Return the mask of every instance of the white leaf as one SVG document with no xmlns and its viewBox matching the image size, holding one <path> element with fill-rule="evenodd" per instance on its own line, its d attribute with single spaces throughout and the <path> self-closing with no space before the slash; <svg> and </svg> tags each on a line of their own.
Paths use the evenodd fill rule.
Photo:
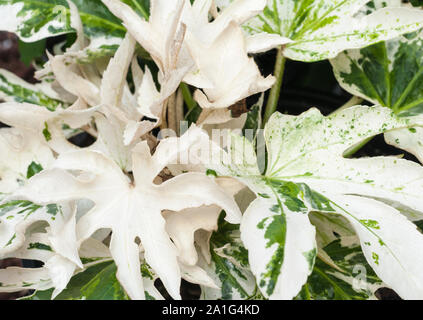
<svg viewBox="0 0 423 320">
<path fill-rule="evenodd" d="M 192 266 L 196 264 L 198 260 L 197 252 L 194 243 L 194 235 L 196 231 L 201 229 L 207 231 L 217 231 L 217 221 L 222 208 L 215 206 L 210 206 L 208 207 L 204 207 L 188 209 L 178 212 L 169 212 L 165 214 L 166 224 L 166 229 L 178 250 L 179 254 L 178 256 L 180 261 L 187 266 Z"/>
<path fill-rule="evenodd" d="M 179 152 L 174 139 L 161 141 L 153 157 L 146 142 L 137 145 L 132 155 L 134 182 L 129 179 L 114 162 L 99 153 L 91 151 L 79 151 L 61 155 L 55 165 L 56 169 L 45 171 L 34 177 L 29 184 L 19 191 L 19 195 L 35 200 L 40 203 L 82 199 L 87 198 L 93 201 L 96 205 L 77 221 L 77 234 L 79 243 L 90 237 L 97 229 L 108 228 L 112 230 L 111 246 L 110 250 L 118 268 L 118 279 L 132 299 L 144 299 L 144 291 L 140 273 L 139 248 L 135 241 L 139 238 L 145 251 L 145 259 L 161 279 L 171 295 L 175 298 L 179 298 L 180 271 L 177 259 L 177 252 L 165 229 L 165 221 L 161 214 L 161 210 L 179 211 L 186 208 L 217 204 L 227 211 L 230 220 L 239 221 L 240 213 L 233 199 L 225 194 L 209 177 L 193 173 L 181 175 L 158 185 L 153 184 L 154 178 L 168 162 L 176 158 Z M 195 130 L 190 130 L 193 137 L 188 134 L 179 139 L 182 150 L 195 140 Z M 66 170 L 77 170 L 87 173 L 74 177 Z"/>
<path fill-rule="evenodd" d="M 186 38 L 187 45 L 198 69 L 195 73 L 200 74 L 200 77 L 207 79 L 214 87 L 204 89 L 204 93 L 198 90 L 193 95 L 202 108 L 210 108 L 215 109 L 228 107 L 245 98 L 253 94 L 265 91 L 271 87 L 275 81 L 274 76 L 262 77 L 258 68 L 253 59 L 248 57 L 244 37 L 241 30 L 235 23 L 231 22 L 225 30 L 216 39 L 210 46 L 205 45 L 192 34 L 188 32 Z M 222 70 L 218 74 L 216 70 Z"/>
</svg>

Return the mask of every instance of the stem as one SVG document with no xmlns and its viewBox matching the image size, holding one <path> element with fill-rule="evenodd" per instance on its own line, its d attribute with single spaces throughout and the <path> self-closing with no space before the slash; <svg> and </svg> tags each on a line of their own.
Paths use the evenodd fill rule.
<svg viewBox="0 0 423 320">
<path fill-rule="evenodd" d="M 188 109 L 188 110 L 192 110 L 196 105 L 196 102 L 193 98 L 190 91 L 188 86 L 184 83 L 181 83 L 180 86 L 185 103 L 187 105 Z"/>
<path fill-rule="evenodd" d="M 172 130 L 174 132 L 176 132 L 177 128 L 176 109 L 176 92 L 170 96 L 168 101 L 167 118 L 168 128 Z"/>
<path fill-rule="evenodd" d="M 346 158 L 350 158 L 351 157 L 361 149 L 369 142 L 375 137 L 369 137 L 350 149 L 345 152 L 343 156 Z"/>
<path fill-rule="evenodd" d="M 161 116 L 161 120 L 160 129 L 162 130 L 167 129 L 168 125 L 167 120 L 167 111 L 170 97 L 169 99 L 168 97 L 164 103 L 162 112 Z"/>
<path fill-rule="evenodd" d="M 177 133 L 180 134 L 181 126 L 181 121 L 185 120 L 184 119 L 184 101 L 181 88 L 180 90 L 179 88 L 176 95 L 176 117 Z"/>
<path fill-rule="evenodd" d="M 331 113 L 330 115 L 333 115 L 338 113 L 353 106 L 355 106 L 361 104 L 363 101 L 363 99 L 359 97 L 355 96 L 354 96 L 349 100 L 342 106 Z"/>
<path fill-rule="evenodd" d="M 276 81 L 271 90 L 269 96 L 264 115 L 262 126 L 264 126 L 270 118 L 277 108 L 281 90 L 283 79 L 285 69 L 286 59 L 283 54 L 284 48 L 283 46 L 279 47 L 275 65 L 274 74 Z"/>
</svg>

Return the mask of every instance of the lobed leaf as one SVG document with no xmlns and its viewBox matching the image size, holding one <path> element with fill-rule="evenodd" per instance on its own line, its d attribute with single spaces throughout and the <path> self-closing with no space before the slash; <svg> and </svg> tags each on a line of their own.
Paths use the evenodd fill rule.
<svg viewBox="0 0 423 320">
<path fill-rule="evenodd" d="M 261 15 L 249 21 L 245 26 L 246 31 L 251 34 L 265 32 L 271 34 L 277 34 L 285 38 L 289 38 L 292 43 L 281 43 L 286 45 L 284 55 L 290 59 L 310 62 L 333 58 L 339 53 L 346 49 L 365 47 L 378 42 L 394 38 L 400 35 L 420 29 L 423 25 L 423 13 L 419 10 L 414 10 L 409 8 L 389 7 L 380 9 L 363 16 L 356 15 L 370 0 L 338 0 L 334 1 L 320 0 L 307 0 L 303 1 L 287 0 L 268 0 L 266 7 Z"/>
<path fill-rule="evenodd" d="M 344 152 L 364 139 L 387 131 L 422 125 L 420 117 L 397 117 L 386 108 L 356 106 L 325 118 L 315 108 L 296 117 L 277 113 L 272 116 L 265 129 L 268 157 L 266 173 L 262 175 L 257 167 L 254 150 L 248 141 L 237 136 L 232 136 L 232 162 L 219 168 L 221 174 L 233 176 L 245 183 L 257 196 L 244 215 L 241 224 L 241 238 L 249 252 L 249 260 L 260 289 L 268 297 L 289 299 L 297 295 L 313 268 L 316 255 L 315 230 L 310 223 L 308 213 L 314 211 L 340 215 L 350 223 L 359 236 L 365 257 L 380 278 L 404 297 L 421 297 L 421 282 L 418 270 L 423 262 L 409 251 L 410 247 L 423 245 L 423 237 L 414 224 L 408 220 L 397 210 L 381 201 L 385 199 L 402 204 L 422 214 L 422 205 L 419 194 L 422 187 L 421 177 L 423 173 L 421 166 L 410 161 L 389 157 L 354 159 L 343 158 Z M 393 177 L 392 172 L 402 172 Z"/>
</svg>

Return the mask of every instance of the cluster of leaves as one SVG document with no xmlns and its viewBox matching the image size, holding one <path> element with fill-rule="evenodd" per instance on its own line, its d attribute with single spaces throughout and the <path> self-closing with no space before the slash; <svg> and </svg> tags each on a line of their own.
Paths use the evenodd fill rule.
<svg viewBox="0 0 423 320">
<path fill-rule="evenodd" d="M 38 268 L 12 267 L 0 270 L 0 292 L 13 292 L 25 289 L 35 290 L 27 299 L 163 299 L 164 292 L 156 288 L 158 278 L 171 298 L 180 299 L 181 279 L 200 285 L 203 299 L 374 299 L 377 289 L 389 286 L 405 299 L 423 299 L 423 254 L 423 236 L 418 226 L 423 218 L 423 167 L 418 163 L 392 156 L 352 159 L 345 156 L 373 137 L 383 133 L 386 142 L 409 152 L 423 161 L 423 50 L 423 13 L 417 0 L 408 5 L 396 0 L 267 0 L 62 0 L 50 1 L 0 0 L 0 29 L 16 33 L 26 48 L 43 48 L 46 38 L 66 35 L 36 70 L 37 84 L 29 84 L 5 70 L 0 70 L 0 121 L 10 127 L 0 129 L 0 256 L 41 261 Z M 315 107 L 296 117 L 275 112 L 286 59 L 311 62 L 329 59 L 341 87 L 369 103 L 373 106 L 346 105 L 325 118 Z M 279 49 L 274 76 L 262 77 L 252 56 L 275 48 Z M 271 89 L 262 121 L 264 94 L 255 105 L 245 107 L 245 98 Z M 89 135 L 96 141 L 91 146 L 77 146 L 70 141 L 80 134 Z M 166 137 L 155 128 L 167 129 L 178 134 Z M 212 139 L 216 128 L 224 141 Z M 37 49 L 25 58 L 31 60 L 37 55 Z M 184 119 L 191 125 L 184 128 Z"/>
</svg>

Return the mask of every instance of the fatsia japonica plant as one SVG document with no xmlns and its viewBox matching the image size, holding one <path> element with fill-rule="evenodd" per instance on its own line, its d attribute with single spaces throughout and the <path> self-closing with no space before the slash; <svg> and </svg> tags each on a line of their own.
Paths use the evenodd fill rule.
<svg viewBox="0 0 423 320">
<path fill-rule="evenodd" d="M 423 235 L 420 228 L 423 215 L 423 140 L 423 14 L 421 1 L 373 0 L 60 0 L 52 1 L 0 0 L 0 30 L 15 33 L 30 48 L 50 37 L 59 39 L 44 55 L 44 59 L 34 61 L 36 83 L 28 83 L 8 71 L 0 69 L 0 122 L 5 125 L 0 129 L 0 259 L 15 258 L 34 262 L 31 266 L 0 268 L 0 292 L 26 291 L 24 299 L 180 299 L 185 282 L 200 286 L 202 299 L 375 299 L 380 288 L 392 288 L 402 299 L 423 299 Z M 287 59 L 307 63 L 329 60 L 340 86 L 353 95 L 351 100 L 327 116 L 314 107 L 297 116 L 277 112 Z M 382 135 L 387 143 L 414 155 L 418 162 L 394 155 L 351 157 L 374 137 Z M 254 59 L 271 50 L 277 51 L 273 75 L 263 76 Z M 80 136 L 89 137 L 90 143 L 81 142 Z"/>
</svg>

